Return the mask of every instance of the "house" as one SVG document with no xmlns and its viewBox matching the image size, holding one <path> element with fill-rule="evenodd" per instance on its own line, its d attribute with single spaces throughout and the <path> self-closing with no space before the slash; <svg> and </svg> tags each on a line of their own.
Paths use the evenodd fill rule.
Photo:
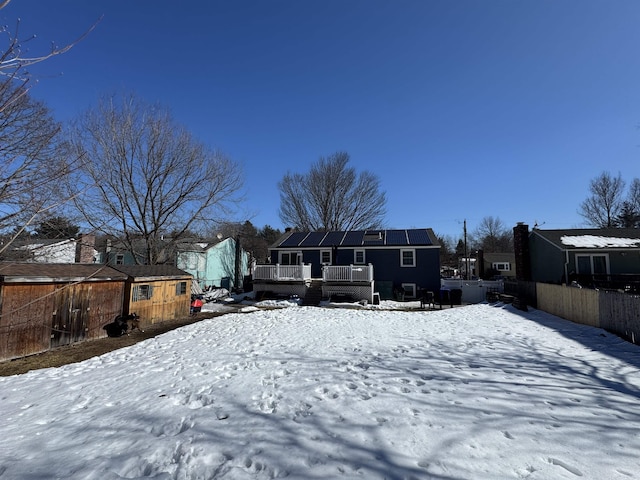
<svg viewBox="0 0 640 480">
<path fill-rule="evenodd" d="M 320 288 L 324 297 L 343 295 L 374 302 L 374 292 L 382 299 L 390 299 L 395 297 L 418 298 L 421 289 L 436 291 L 440 288 L 439 242 L 431 229 L 337 231 L 322 232 L 288 231 L 269 248 L 272 265 L 257 265 L 254 274 L 254 290 L 297 295 L 304 297 Z"/>
<path fill-rule="evenodd" d="M 152 324 L 183 317 L 188 316 L 191 302 L 191 289 L 192 275 L 171 265 L 114 265 L 113 269 L 126 275 L 123 309 L 124 314 L 137 313 L 145 324 Z"/>
<path fill-rule="evenodd" d="M 123 242 L 113 237 L 106 237 L 104 241 L 98 260 L 101 263 L 112 265 L 135 265 L 144 264 L 147 258 L 147 245 L 145 241 L 139 238 L 132 240 L 132 249 Z"/>
<path fill-rule="evenodd" d="M 516 274 L 515 269 L 515 254 L 506 252 L 498 253 L 487 253 L 479 249 L 478 254 L 478 259 L 479 267 L 478 276 L 484 279 L 488 279 L 486 273 L 491 271 L 498 272 L 497 276 L 507 279 L 515 278 Z"/>
<path fill-rule="evenodd" d="M 113 321 L 116 316 L 122 313 L 126 275 L 105 265 L 95 264 L 52 264 L 1 262 L 0 267 L 0 361 L 42 352 L 59 346 L 107 336 L 103 326 Z"/>
<path fill-rule="evenodd" d="M 516 258 L 516 271 L 518 279 L 546 283 L 564 284 L 575 282 L 582 286 L 590 287 L 631 290 L 637 291 L 640 285 L 640 229 L 580 229 L 542 230 L 535 228 L 529 232 L 528 225 L 520 223 L 514 229 L 514 246 Z"/>
<path fill-rule="evenodd" d="M 193 275 L 195 281 L 203 289 L 208 286 L 223 287 L 229 289 L 242 287 L 244 278 L 249 272 L 249 255 L 233 237 L 213 242 L 189 241 L 181 242 L 178 246 L 176 262 L 177 267 Z"/>
<path fill-rule="evenodd" d="M 91 234 L 83 234 L 76 238 L 64 239 L 46 239 L 36 238 L 20 239 L 13 242 L 8 247 L 3 253 L 3 260 L 8 261 L 33 262 L 40 263 L 81 263 L 85 264 L 97 262 L 98 257 L 98 253 L 95 247 L 95 236 Z"/>
</svg>

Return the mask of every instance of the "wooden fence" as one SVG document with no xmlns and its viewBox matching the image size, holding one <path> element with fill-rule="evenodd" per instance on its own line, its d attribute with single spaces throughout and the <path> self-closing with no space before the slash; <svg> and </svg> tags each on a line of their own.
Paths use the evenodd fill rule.
<svg viewBox="0 0 640 480">
<path fill-rule="evenodd" d="M 604 329 L 621 337 L 635 344 L 640 343 L 640 295 L 611 291 L 580 288 L 550 284 L 536 283 L 534 290 L 538 309 L 557 316 L 574 322 Z M 531 293 L 532 289 L 531 282 L 519 282 L 524 284 L 520 291 Z"/>
</svg>

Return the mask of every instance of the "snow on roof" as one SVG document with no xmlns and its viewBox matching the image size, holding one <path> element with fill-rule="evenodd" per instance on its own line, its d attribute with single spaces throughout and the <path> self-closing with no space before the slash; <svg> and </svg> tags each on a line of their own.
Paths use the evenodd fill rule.
<svg viewBox="0 0 640 480">
<path fill-rule="evenodd" d="M 583 235 L 579 236 L 562 236 L 561 241 L 563 245 L 586 248 L 607 248 L 616 247 L 621 248 L 636 247 L 640 246 L 640 239 L 624 238 L 609 237 L 590 235 Z"/>
</svg>

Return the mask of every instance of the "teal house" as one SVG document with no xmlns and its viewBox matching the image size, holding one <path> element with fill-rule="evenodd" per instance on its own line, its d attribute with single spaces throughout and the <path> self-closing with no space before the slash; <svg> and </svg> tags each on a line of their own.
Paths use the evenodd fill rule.
<svg viewBox="0 0 640 480">
<path fill-rule="evenodd" d="M 180 269 L 192 274 L 196 283 L 203 289 L 210 286 L 228 288 L 226 289 L 242 288 L 244 277 L 249 274 L 249 255 L 234 238 L 226 238 L 226 239 L 214 242 L 183 242 L 178 247 L 176 266 Z"/>
</svg>

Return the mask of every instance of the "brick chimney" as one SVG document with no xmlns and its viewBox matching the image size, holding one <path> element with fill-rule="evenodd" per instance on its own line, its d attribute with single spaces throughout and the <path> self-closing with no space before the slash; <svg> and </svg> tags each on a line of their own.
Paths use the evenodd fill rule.
<svg viewBox="0 0 640 480">
<path fill-rule="evenodd" d="M 531 281 L 531 266 L 529 246 L 529 232 L 528 225 L 520 222 L 513 228 L 514 240 L 515 266 L 516 268 L 516 280 Z"/>
<path fill-rule="evenodd" d="M 95 243 L 96 239 L 94 234 L 80 234 L 77 241 L 76 248 L 75 263 L 87 264 L 94 263 L 94 255 Z"/>
</svg>

